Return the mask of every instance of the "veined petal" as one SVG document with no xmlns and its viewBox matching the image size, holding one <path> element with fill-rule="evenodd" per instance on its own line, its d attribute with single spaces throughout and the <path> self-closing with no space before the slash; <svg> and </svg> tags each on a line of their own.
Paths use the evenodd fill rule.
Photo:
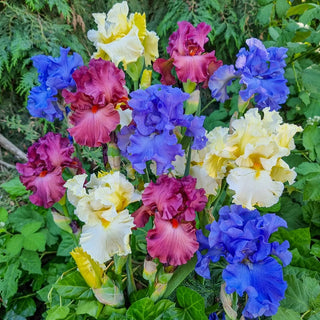
<svg viewBox="0 0 320 320">
<path fill-rule="evenodd" d="M 257 205 L 261 207 L 269 207 L 277 203 L 283 191 L 284 187 L 282 182 L 274 181 L 272 179 L 269 172 L 262 170 L 256 170 L 248 168 L 235 168 L 230 171 L 227 177 L 227 182 L 231 190 L 235 191 L 235 195 L 233 197 L 233 203 L 241 205 L 251 210 L 254 209 L 253 205 Z"/>
<path fill-rule="evenodd" d="M 196 239 L 195 226 L 191 223 L 178 223 L 177 221 L 173 222 L 166 220 L 162 220 L 159 214 L 156 214 L 154 224 L 155 222 L 155 229 L 149 230 L 147 236 L 147 249 L 149 254 L 154 258 L 159 258 L 160 262 L 176 266 L 184 264 L 189 260 L 190 260 L 198 248 L 199 245 Z"/>
<path fill-rule="evenodd" d="M 98 43 L 98 47 L 105 51 L 116 66 L 121 62 L 123 62 L 125 68 L 128 63 L 135 62 L 143 54 L 144 48 L 139 38 L 138 33 L 139 32 L 138 28 L 134 26 L 127 35 L 112 42 L 106 44 L 102 43 Z"/>
<path fill-rule="evenodd" d="M 145 65 L 147 66 L 151 65 L 151 62 L 156 60 L 155 59 L 159 57 L 158 48 L 158 44 L 159 38 L 155 32 L 153 31 L 147 31 L 145 39 L 143 41 L 144 53 L 145 61 Z"/>
<path fill-rule="evenodd" d="M 64 185 L 65 188 L 67 188 L 67 195 L 69 202 L 75 206 L 77 206 L 80 199 L 87 195 L 86 190 L 84 187 L 85 182 L 87 177 L 87 174 L 80 174 L 82 175 L 77 175 L 70 179 L 68 179 Z"/>
<path fill-rule="evenodd" d="M 78 144 L 87 146 L 92 147 L 99 147 L 102 143 L 106 143 L 110 141 L 110 135 L 111 131 L 115 130 L 120 121 L 120 117 L 118 112 L 114 108 L 113 104 L 108 104 L 106 107 L 98 109 L 94 112 L 91 110 L 76 110 L 70 118 L 71 123 L 75 125 L 68 130 L 71 135 L 75 140 Z"/>
<path fill-rule="evenodd" d="M 132 232 L 131 230 L 134 226 L 133 219 L 129 214 L 128 210 L 124 210 L 114 217 L 106 227 L 99 223 L 93 226 L 84 225 L 80 239 L 80 244 L 85 251 L 92 256 L 92 258 L 100 263 L 103 263 L 109 260 L 115 254 L 122 256 L 131 253 L 129 237 Z"/>
</svg>

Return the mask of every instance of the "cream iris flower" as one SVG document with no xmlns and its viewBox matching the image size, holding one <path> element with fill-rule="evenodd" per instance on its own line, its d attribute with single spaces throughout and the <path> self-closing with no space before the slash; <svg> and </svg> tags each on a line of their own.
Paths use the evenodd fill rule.
<svg viewBox="0 0 320 320">
<path fill-rule="evenodd" d="M 265 108 L 263 118 L 262 119 L 257 109 L 251 109 L 241 118 L 233 121 L 231 125 L 231 132 L 226 128 L 216 128 L 208 134 L 208 143 L 207 148 L 208 152 L 204 161 L 204 167 L 211 178 L 220 179 L 226 178 L 229 188 L 235 192 L 233 196 L 233 202 L 253 210 L 255 205 L 263 207 L 269 207 L 277 203 L 283 191 L 285 182 L 293 183 L 296 176 L 295 171 L 288 166 L 281 158 L 289 155 L 291 150 L 295 148 L 293 137 L 297 132 L 301 132 L 302 128 L 292 124 L 282 124 L 282 119 L 278 112 L 269 110 L 269 108 Z"/>
<path fill-rule="evenodd" d="M 120 172 L 116 172 L 97 176 L 93 174 L 90 179 L 85 188 L 83 185 L 87 175 L 76 176 L 66 182 L 67 194 L 69 200 L 75 207 L 75 213 L 84 224 L 80 239 L 80 245 L 92 258 L 100 263 L 104 263 L 114 255 L 126 255 L 132 252 L 129 243 L 129 237 L 134 226 L 133 219 L 126 208 L 131 202 L 140 200 L 141 196 L 135 192 L 133 187 Z"/>
<path fill-rule="evenodd" d="M 116 3 L 107 14 L 103 13 L 94 13 L 93 16 L 98 28 L 97 30 L 89 30 L 87 35 L 89 40 L 93 42 L 97 50 L 93 55 L 93 58 L 101 58 L 107 60 L 111 60 L 117 66 L 121 61 L 126 69 L 127 63 L 136 62 L 140 56 L 144 56 L 146 66 L 150 65 L 158 56 L 158 41 L 159 39 L 155 32 L 146 30 L 146 19 L 145 14 L 136 13 L 132 14 L 127 18 L 129 10 L 126 0 L 121 3 Z"/>
</svg>

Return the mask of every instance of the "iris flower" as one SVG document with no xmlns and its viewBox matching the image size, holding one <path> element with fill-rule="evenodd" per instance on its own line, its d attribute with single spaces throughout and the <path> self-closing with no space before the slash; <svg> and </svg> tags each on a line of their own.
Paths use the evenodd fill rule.
<svg viewBox="0 0 320 320">
<path fill-rule="evenodd" d="M 73 126 L 67 130 L 78 144 L 93 147 L 97 147 L 111 140 L 110 133 L 117 127 L 120 122 L 120 114 L 123 110 L 119 106 L 126 103 L 128 94 L 125 85 L 125 77 L 124 72 L 116 67 L 112 62 L 99 59 L 97 60 L 93 59 L 89 61 L 89 66 L 84 66 L 75 71 L 73 75 L 77 88 L 76 92 L 72 92 L 67 90 L 63 90 L 62 94 L 66 102 L 71 104 L 71 114 L 69 120 Z"/>
<path fill-rule="evenodd" d="M 133 219 L 126 207 L 132 202 L 140 200 L 141 196 L 135 192 L 133 187 L 120 172 L 113 172 L 97 177 L 95 174 L 91 175 L 90 181 L 85 184 L 87 176 L 86 174 L 76 176 L 65 183 L 68 199 L 75 207 L 75 213 L 84 224 L 80 238 L 80 244 L 84 251 L 88 253 L 92 258 L 100 263 L 106 262 L 115 254 L 122 256 L 131 253 L 129 239 L 131 230 L 134 226 Z"/>
<path fill-rule="evenodd" d="M 152 181 L 145 189 L 142 196 L 143 206 L 133 213 L 134 221 L 137 227 L 143 227 L 148 221 L 150 216 L 154 216 L 154 228 L 148 231 L 147 238 L 147 249 L 149 254 L 154 258 L 159 258 L 160 262 L 169 264 L 173 266 L 184 264 L 193 256 L 198 247 L 196 239 L 195 219 L 197 211 L 203 210 L 206 204 L 207 200 L 204 189 L 195 189 L 196 179 L 190 176 L 179 179 L 161 175 L 154 184 Z"/>
<path fill-rule="evenodd" d="M 227 88 L 235 78 L 240 78 L 240 83 L 245 85 L 243 89 L 239 92 L 241 98 L 246 101 L 253 97 L 257 108 L 262 109 L 268 107 L 272 110 L 278 110 L 282 107 L 279 105 L 285 103 L 289 92 L 284 75 L 284 68 L 286 65 L 285 61 L 287 49 L 282 47 L 274 47 L 266 48 L 260 40 L 253 38 L 246 40 L 249 50 L 242 47 L 237 55 L 237 59 L 235 64 L 236 70 L 233 65 L 225 65 L 220 67 L 210 78 L 209 83 L 209 87 L 212 93 L 212 97 L 222 102 L 229 98 L 227 94 Z"/>
<path fill-rule="evenodd" d="M 36 205 L 48 208 L 61 199 L 65 193 L 64 185 L 65 181 L 62 177 L 62 172 L 66 167 L 76 169 L 78 174 L 84 172 L 80 162 L 77 158 L 72 157 L 74 149 L 67 138 L 63 138 L 60 134 L 50 132 L 28 148 L 28 162 L 24 164 L 19 163 L 15 164 L 17 169 L 20 174 L 20 181 L 26 186 L 27 190 L 31 190 L 33 193 L 30 197 L 30 201 Z"/>
<path fill-rule="evenodd" d="M 233 200 L 234 204 L 240 204 L 250 209 L 257 205 L 263 207 L 269 207 L 278 202 L 284 188 L 283 183 L 288 182 L 292 184 L 296 176 L 295 171 L 289 167 L 282 157 L 288 156 L 295 147 L 293 138 L 296 133 L 302 131 L 301 127 L 291 124 L 282 124 L 282 119 L 278 112 L 269 110 L 269 107 L 263 110 L 264 116 L 262 120 L 257 108 L 248 110 L 245 115 L 239 119 L 233 121 L 231 125 L 232 134 L 227 128 L 216 127 L 208 135 L 207 153 L 204 163 L 204 167 L 209 175 L 213 178 L 220 180 L 226 177 L 229 188 L 234 191 Z"/>
<path fill-rule="evenodd" d="M 93 16 L 99 30 L 88 30 L 88 39 L 92 41 L 97 50 L 93 55 L 93 58 L 101 58 L 106 60 L 110 60 L 117 66 L 121 61 L 126 69 L 127 64 L 137 61 L 139 57 L 144 56 L 146 66 L 150 65 L 158 56 L 158 41 L 159 39 L 155 32 L 146 30 L 146 19 L 145 14 L 136 13 L 132 14 L 128 17 L 129 10 L 127 2 L 123 0 L 123 2 L 115 4 L 107 14 L 103 13 L 94 13 Z"/>
<path fill-rule="evenodd" d="M 280 302 L 283 298 L 287 285 L 283 278 L 282 267 L 273 256 L 279 257 L 284 267 L 290 263 L 292 256 L 288 250 L 289 246 L 288 241 L 284 241 L 281 245 L 277 242 L 269 242 L 271 234 L 276 231 L 280 227 L 287 227 L 286 221 L 274 214 L 266 214 L 260 217 L 260 213 L 256 210 L 251 211 L 238 205 L 222 207 L 219 212 L 220 216 L 218 222 L 216 220 L 205 228 L 210 231 L 208 238 L 204 236 L 201 230 L 197 231 L 197 238 L 200 245 L 197 253 L 198 261 L 195 270 L 198 274 L 206 278 L 210 278 L 209 263 L 219 261 L 222 256 L 229 263 L 224 270 L 222 276 L 226 283 L 226 291 L 228 294 L 236 292 L 242 297 L 245 291 L 249 297 L 243 311 L 243 315 L 248 318 L 256 318 L 263 315 L 268 316 L 276 314 Z M 201 252 L 206 249 L 206 254 Z"/>
<path fill-rule="evenodd" d="M 175 80 L 171 73 L 172 68 L 174 66 L 179 80 L 186 83 L 188 79 L 193 82 L 200 83 L 204 82 L 206 88 L 209 77 L 222 65 L 222 61 L 215 58 L 215 50 L 209 53 L 205 52 L 204 46 L 208 39 L 207 34 L 211 31 L 211 27 L 207 23 L 202 22 L 195 27 L 187 21 L 180 21 L 178 24 L 178 30 L 173 33 L 169 38 L 169 44 L 166 50 L 171 57 L 167 60 L 160 58 L 156 60 L 153 66 L 154 70 L 162 74 L 161 83 L 168 85 L 174 84 Z"/>
</svg>

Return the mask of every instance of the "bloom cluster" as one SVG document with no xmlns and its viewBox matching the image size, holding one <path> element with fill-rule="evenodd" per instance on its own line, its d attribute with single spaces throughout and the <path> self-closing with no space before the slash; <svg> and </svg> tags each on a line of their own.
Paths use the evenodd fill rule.
<svg viewBox="0 0 320 320">
<path fill-rule="evenodd" d="M 248 300 L 243 311 L 244 316 L 250 318 L 256 318 L 263 315 L 270 316 L 275 314 L 279 306 L 279 301 L 284 298 L 284 293 L 286 289 L 287 285 L 283 278 L 282 267 L 273 256 L 279 257 L 285 267 L 290 263 L 292 255 L 288 250 L 289 246 L 288 241 L 284 241 L 281 245 L 277 242 L 269 242 L 270 236 L 280 227 L 287 227 L 286 221 L 274 214 L 266 214 L 262 217 L 256 209 L 251 211 L 238 205 L 231 205 L 230 207 L 226 206 L 221 208 L 219 213 L 220 217 L 218 222 L 215 221 L 206 227 L 210 232 L 208 237 L 205 237 L 201 230 L 197 231 L 197 237 L 200 244 L 199 251 L 197 252 L 198 260 L 195 271 L 205 278 L 210 278 L 209 261 L 215 262 L 219 261 L 222 256 L 229 263 L 221 275 L 226 282 L 226 293 L 236 292 L 241 296 L 246 292 L 248 296 Z M 201 252 L 202 250 L 208 250 L 202 256 Z"/>
<path fill-rule="evenodd" d="M 32 88 L 29 95 L 27 107 L 31 115 L 35 117 L 39 117 L 47 119 L 48 121 L 52 121 L 57 118 L 57 119 L 62 120 L 64 116 L 64 110 L 61 110 L 59 105 L 57 96 L 60 90 L 67 88 L 74 88 L 75 84 L 71 75 L 78 67 L 83 65 L 82 57 L 78 54 L 74 52 L 72 56 L 68 55 L 69 49 L 60 48 L 60 57 L 56 58 L 50 56 L 40 55 L 32 57 L 33 64 L 37 69 L 39 75 L 38 78 L 40 85 Z"/>
<path fill-rule="evenodd" d="M 281 266 L 273 256 L 279 257 L 285 267 L 290 262 L 289 243 L 269 242 L 270 236 L 280 227 L 286 227 L 286 221 L 273 214 L 260 215 L 257 207 L 270 207 L 278 202 L 286 183 L 293 184 L 296 174 L 283 159 L 295 148 L 294 135 L 302 130 L 298 125 L 284 123 L 278 110 L 288 95 L 284 73 L 286 48 L 266 48 L 259 39 L 248 39 L 249 50 L 241 48 L 234 66 L 225 65 L 216 58 L 214 51 L 206 52 L 205 47 L 211 27 L 203 21 L 195 27 L 186 21 L 179 21 L 177 30 L 170 36 L 167 51 L 169 59 L 158 58 L 158 37 L 155 32 L 147 30 L 145 14 L 130 14 L 126 1 L 114 5 L 108 13 L 95 13 L 94 18 L 98 29 L 88 31 L 88 37 L 97 49 L 87 66 L 83 66 L 81 57 L 75 53 L 68 55 L 69 49 L 61 49 L 61 56 L 56 58 L 41 55 L 33 58 L 41 86 L 31 89 L 28 106 L 31 115 L 52 121 L 57 118 L 66 121 L 67 130 L 80 155 L 82 146 L 101 148 L 105 167 L 84 166 L 73 156 L 74 148 L 61 134 L 49 133 L 29 148 L 27 164 L 17 164 L 21 182 L 32 192 L 30 199 L 34 204 L 55 210 L 68 209 L 61 199 L 66 194 L 73 211 L 65 221 L 77 220 L 81 231 L 76 235 L 79 247 L 71 253 L 81 273 L 99 301 L 114 306 L 123 306 L 125 297 L 123 290 L 126 282 L 132 291 L 135 286 L 131 262 L 132 246 L 138 233 L 146 235 L 141 244 L 146 259 L 137 263 L 146 266 L 142 277 L 150 282 L 146 292 L 154 301 L 161 297 L 174 270 L 197 256 L 196 272 L 205 278 L 210 278 L 209 263 L 224 257 L 228 264 L 222 274 L 228 294 L 235 292 L 241 296 L 246 292 L 248 299 L 242 314 L 248 318 L 275 315 L 286 288 Z M 211 132 L 206 132 L 201 97 L 200 90 L 207 90 L 218 101 L 224 102 L 228 98 L 227 87 L 237 76 L 243 86 L 238 95 L 246 102 L 239 107 L 240 116 L 235 113 L 228 127 L 215 127 Z M 219 219 L 213 222 L 212 212 L 223 201 Z M 126 264 L 127 277 L 122 276 L 122 267 Z M 208 238 L 202 232 L 207 224 Z M 67 117 L 63 118 L 67 106 L 70 110 Z M 249 103 L 253 96 L 256 109 Z M 217 314 L 212 313 L 209 319 L 217 319 Z M 221 200 L 222 193 L 230 195 Z M 152 85 L 153 78 L 159 79 Z M 61 175 L 68 168 L 68 174 Z"/>
<path fill-rule="evenodd" d="M 134 220 L 136 227 L 144 227 L 148 221 L 150 216 L 154 216 L 154 228 L 148 231 L 147 238 L 147 249 L 149 254 L 154 258 L 159 258 L 160 262 L 175 266 L 185 264 L 194 254 L 198 247 L 198 243 L 196 240 L 195 227 L 196 211 L 204 210 L 207 200 L 204 189 L 195 189 L 196 179 L 190 176 L 179 179 L 162 175 L 157 179 L 156 183 L 151 182 L 144 191 L 142 197 L 143 205 L 137 211 L 133 213 Z"/>
<path fill-rule="evenodd" d="M 205 130 L 203 126 L 204 117 L 196 117 L 192 115 L 184 115 L 183 103 L 189 96 L 178 88 L 174 88 L 170 86 L 158 85 L 154 85 L 144 90 L 138 90 L 131 93 L 131 99 L 128 103 L 133 110 L 132 116 L 134 123 L 129 126 L 122 129 L 118 135 L 119 141 L 119 147 L 125 157 L 131 161 L 133 168 L 142 173 L 146 166 L 146 162 L 150 160 L 156 161 L 157 169 L 157 174 L 161 174 L 167 172 L 169 168 L 173 168 L 172 163 L 177 155 L 181 156 L 184 154 L 181 144 L 178 144 L 178 139 L 175 133 L 178 127 L 186 127 L 185 135 L 194 137 L 192 149 L 202 149 L 206 143 Z"/>
<path fill-rule="evenodd" d="M 234 78 L 240 78 L 240 83 L 245 85 L 244 89 L 240 90 L 239 94 L 244 101 L 249 100 L 253 95 L 257 108 L 262 109 L 268 107 L 272 110 L 280 110 L 280 105 L 286 102 L 289 90 L 286 84 L 287 81 L 284 76 L 284 68 L 286 65 L 285 61 L 287 49 L 272 47 L 266 49 L 262 42 L 257 39 L 251 38 L 246 41 L 249 51 L 242 47 L 237 55 L 238 58 L 235 64 L 237 70 L 231 65 L 225 65 L 219 68 L 212 76 L 209 81 L 209 86 L 213 97 L 222 102 L 229 98 L 227 94 L 227 86 L 229 86 Z"/>
<path fill-rule="evenodd" d="M 75 173 L 83 173 L 84 171 L 80 162 L 76 157 L 71 158 L 74 148 L 70 143 L 68 138 L 64 138 L 59 134 L 50 132 L 36 142 L 28 150 L 28 162 L 24 164 L 17 163 L 16 167 L 21 176 L 20 177 L 21 182 L 25 185 L 27 189 L 32 191 L 33 193 L 30 197 L 30 201 L 35 204 L 47 208 L 51 207 L 63 197 L 65 193 L 64 183 L 65 182 L 62 176 L 62 173 L 65 168 L 70 168 L 75 169 Z"/>
<path fill-rule="evenodd" d="M 269 110 L 269 108 L 262 109 L 264 116 L 262 119 L 257 109 L 255 108 L 247 111 L 244 117 L 235 120 L 230 124 L 231 130 L 231 134 L 228 128 L 216 127 L 208 135 L 207 155 L 204 161 L 204 166 L 209 176 L 215 179 L 220 180 L 226 177 L 229 188 L 234 191 L 233 202 L 244 206 L 250 209 L 254 209 L 255 204 L 261 207 L 269 207 L 277 203 L 283 191 L 284 187 L 283 183 L 288 181 L 292 185 L 296 176 L 295 171 L 288 166 L 281 158 L 289 155 L 291 150 L 295 148 L 293 137 L 296 133 L 302 131 L 301 127 L 291 124 L 282 124 L 282 119 L 278 112 Z"/>
</svg>

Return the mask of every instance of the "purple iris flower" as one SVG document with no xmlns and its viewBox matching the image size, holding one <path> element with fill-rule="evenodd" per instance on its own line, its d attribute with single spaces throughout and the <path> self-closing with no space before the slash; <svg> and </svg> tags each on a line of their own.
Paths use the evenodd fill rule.
<svg viewBox="0 0 320 320">
<path fill-rule="evenodd" d="M 240 78 L 240 83 L 246 85 L 245 89 L 240 90 L 239 94 L 244 101 L 249 100 L 253 95 L 257 108 L 262 109 L 269 106 L 271 110 L 278 110 L 282 107 L 279 105 L 286 102 L 289 90 L 286 84 L 287 81 L 284 76 L 284 68 L 286 65 L 285 61 L 287 49 L 282 47 L 271 47 L 267 49 L 259 39 L 252 38 L 245 41 L 250 49 L 241 48 L 237 55 L 237 59 L 235 65 L 237 72 L 232 65 L 230 66 L 224 65 L 217 70 L 211 77 L 209 81 L 209 87 L 214 98 L 223 103 L 228 97 L 227 92 L 227 88 L 235 78 Z"/>
<path fill-rule="evenodd" d="M 277 311 L 280 302 L 283 298 L 287 285 L 283 278 L 282 267 L 273 256 L 277 256 L 282 262 L 284 267 L 290 263 L 292 256 L 288 250 L 289 246 L 288 241 L 284 241 L 281 245 L 277 242 L 269 242 L 271 234 L 276 231 L 280 227 L 287 227 L 286 221 L 274 214 L 266 214 L 260 217 L 260 213 L 256 210 L 251 211 L 238 205 L 232 205 L 230 207 L 225 206 L 220 209 L 218 222 L 215 221 L 206 227 L 210 232 L 208 237 L 204 236 L 201 230 L 197 230 L 197 237 L 199 244 L 199 249 L 197 253 L 198 261 L 195 270 L 198 274 L 206 278 L 210 278 L 209 263 L 218 261 L 220 257 L 224 257 L 228 264 L 222 274 L 222 276 L 226 283 L 226 292 L 229 294 L 236 291 L 241 297 L 245 291 L 248 296 L 248 300 L 242 314 L 248 318 L 255 318 L 263 315 L 268 316 L 274 315 Z M 200 253 L 204 250 L 206 250 L 205 254 Z"/>
<path fill-rule="evenodd" d="M 52 122 L 56 119 L 63 120 L 63 113 L 59 108 L 57 100 L 58 91 L 67 88 L 75 88 L 75 83 L 72 74 L 78 67 L 83 65 L 83 61 L 80 55 L 76 53 L 72 55 L 67 55 L 71 48 L 60 48 L 60 57 L 54 57 L 43 55 L 38 55 L 31 58 L 33 65 L 37 68 L 39 85 L 32 88 L 28 100 L 27 108 L 32 116 L 46 118 L 47 120 Z"/>
<path fill-rule="evenodd" d="M 154 85 L 144 90 L 136 90 L 130 94 L 132 99 L 128 103 L 133 110 L 132 115 L 135 125 L 131 125 L 123 128 L 118 135 L 118 144 L 123 156 L 127 157 L 131 162 L 134 169 L 142 174 L 146 166 L 146 162 L 152 160 L 156 162 L 158 175 L 166 172 L 173 167 L 172 163 L 177 155 L 183 156 L 184 152 L 175 133 L 175 127 L 186 127 L 185 135 L 193 137 L 192 149 L 202 149 L 206 144 L 205 130 L 203 127 L 204 117 L 198 117 L 191 115 L 184 115 L 183 102 L 189 98 L 188 94 L 183 92 L 178 88 L 162 85 Z"/>
</svg>

